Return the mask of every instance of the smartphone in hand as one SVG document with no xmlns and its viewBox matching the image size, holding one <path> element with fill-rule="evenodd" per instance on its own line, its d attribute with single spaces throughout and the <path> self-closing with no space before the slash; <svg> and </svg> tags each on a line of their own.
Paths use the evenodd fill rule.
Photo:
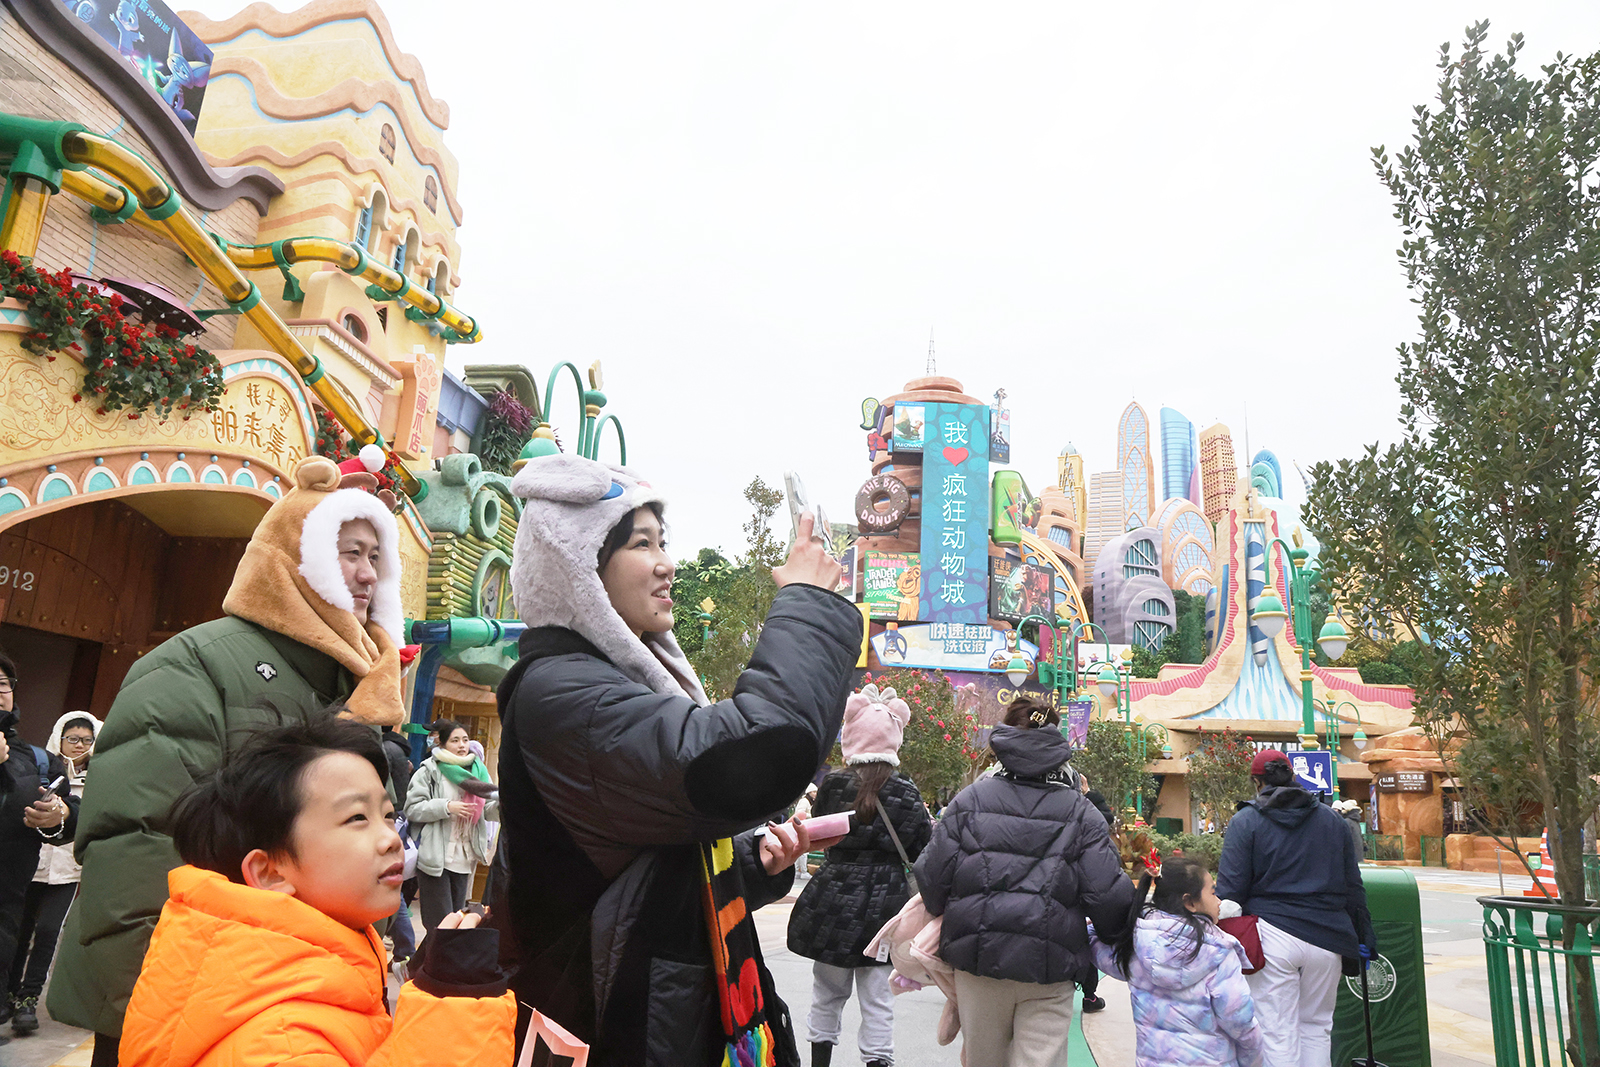
<svg viewBox="0 0 1600 1067">
<path fill-rule="evenodd" d="M 791 470 L 784 473 L 786 495 L 788 499 L 792 525 L 792 537 L 798 537 L 799 521 L 800 514 L 806 511 L 812 512 L 814 519 L 813 536 L 831 556 L 832 552 L 831 529 L 825 513 L 820 506 L 812 504 L 797 472 Z"/>
</svg>

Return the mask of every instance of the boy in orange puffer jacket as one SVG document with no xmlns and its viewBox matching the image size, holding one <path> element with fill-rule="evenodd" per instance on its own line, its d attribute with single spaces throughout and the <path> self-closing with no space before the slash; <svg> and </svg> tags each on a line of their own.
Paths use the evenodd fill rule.
<svg viewBox="0 0 1600 1067">
<path fill-rule="evenodd" d="M 424 944 L 416 977 L 403 988 L 393 1022 L 386 1009 L 384 947 L 370 924 L 394 913 L 399 904 L 403 852 L 381 776 L 387 763 L 372 728 L 327 715 L 259 733 L 213 776 L 192 786 L 173 807 L 169 823 L 184 866 L 169 872 L 170 890 L 130 1003 L 119 1050 L 123 1067 L 258 1067 L 362 1065 L 366 1067 L 456 1067 L 464 1063 L 510 1067 L 517 1007 L 498 966 L 498 931 L 476 928 L 478 916 L 452 915 Z"/>
</svg>

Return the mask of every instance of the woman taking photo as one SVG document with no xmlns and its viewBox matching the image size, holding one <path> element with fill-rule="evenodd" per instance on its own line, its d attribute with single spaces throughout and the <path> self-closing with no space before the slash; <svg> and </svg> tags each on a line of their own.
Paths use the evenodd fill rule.
<svg viewBox="0 0 1600 1067">
<path fill-rule="evenodd" d="M 1065 1063 L 1075 983 L 1085 981 L 1095 970 L 1085 919 L 1093 921 L 1102 938 L 1115 940 L 1126 926 L 1135 894 L 1103 817 L 1077 789 L 1066 763 L 1071 750 L 1055 709 L 1028 697 L 1010 703 L 1002 724 L 993 730 L 989 743 L 1001 766 L 1000 771 L 965 788 L 949 802 L 915 871 L 928 913 L 943 917 L 939 954 L 953 968 L 967 1063 L 989 1067 Z"/>
<path fill-rule="evenodd" d="M 870 683 L 847 701 L 841 743 L 846 769 L 828 774 L 820 788 L 813 814 L 819 816 L 853 810 L 853 825 L 848 835 L 827 851 L 824 864 L 798 897 L 788 925 L 788 946 L 792 953 L 815 960 L 811 1010 L 808 1017 L 812 1067 L 829 1067 L 833 1048 L 839 1042 L 843 1008 L 854 986 L 861 1013 L 858 1047 L 866 1067 L 886 1067 L 893 1063 L 894 998 L 889 984 L 891 965 L 863 955 L 863 949 L 908 901 L 910 895 L 900 849 L 913 862 L 929 841 L 933 825 L 917 788 L 909 777 L 896 772 L 904 728 L 912 713 L 891 687 L 881 692 Z"/>
<path fill-rule="evenodd" d="M 469 779 L 487 783 L 490 779 L 485 764 L 470 750 L 467 730 L 451 720 L 440 720 L 429 726 L 436 739 L 436 747 L 412 777 L 405 800 L 405 815 L 410 824 L 420 828 L 417 862 L 418 891 L 425 930 L 432 931 L 449 913 L 465 908 L 478 865 L 489 863 L 489 833 L 487 822 L 499 819 L 499 802 L 485 800 L 465 790 L 461 784 Z"/>
<path fill-rule="evenodd" d="M 596 1064 L 799 1063 L 786 1013 L 762 961 L 751 912 L 789 892 L 795 859 L 812 846 L 801 822 L 770 827 L 758 842 L 751 830 L 794 803 L 819 768 L 839 728 L 861 639 L 861 616 L 853 604 L 834 593 L 841 570 L 812 537 L 812 517 L 801 515 L 796 545 L 773 575 L 778 589 L 762 626 L 750 628 L 751 658 L 728 698 L 712 704 L 671 634 L 673 562 L 667 548 L 661 495 L 629 471 L 571 455 L 532 458 L 516 475 L 511 490 L 526 502 L 518 527 L 511 579 L 519 615 L 529 628 L 520 640 L 521 659 L 500 686 L 504 882 L 493 911 L 517 953 L 517 996 L 591 1044 Z"/>
<path fill-rule="evenodd" d="M 1263 750 L 1254 756 L 1250 776 L 1259 793 L 1228 822 L 1215 893 L 1222 899 L 1237 901 L 1245 915 L 1254 915 L 1266 965 L 1247 977 L 1263 1035 L 1265 1067 L 1299 1067 L 1303 1064 L 1326 1062 L 1331 1054 L 1331 1031 L 1342 958 L 1355 958 L 1377 950 L 1359 867 L 1360 855 L 1342 818 L 1296 783 L 1288 758 L 1281 750 Z"/>
</svg>

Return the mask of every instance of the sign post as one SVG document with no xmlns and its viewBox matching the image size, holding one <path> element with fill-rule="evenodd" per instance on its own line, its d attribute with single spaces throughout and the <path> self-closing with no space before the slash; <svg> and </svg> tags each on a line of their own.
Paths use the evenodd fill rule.
<svg viewBox="0 0 1600 1067">
<path fill-rule="evenodd" d="M 1334 780 L 1332 774 L 1332 765 L 1333 753 L 1325 750 L 1294 752 L 1289 754 L 1291 764 L 1297 783 L 1310 792 L 1316 793 L 1331 794 L 1334 790 Z"/>
</svg>

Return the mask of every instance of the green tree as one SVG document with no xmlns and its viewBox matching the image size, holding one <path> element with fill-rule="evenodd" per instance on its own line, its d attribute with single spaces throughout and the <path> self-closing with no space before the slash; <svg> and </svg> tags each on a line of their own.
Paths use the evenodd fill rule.
<svg viewBox="0 0 1600 1067">
<path fill-rule="evenodd" d="M 1089 781 L 1091 788 L 1099 791 L 1116 810 L 1121 818 L 1125 809 L 1131 810 L 1142 787 L 1147 809 L 1153 809 L 1158 786 L 1157 779 L 1146 770 L 1146 765 L 1138 759 L 1123 722 L 1110 720 L 1095 720 L 1090 722 L 1086 745 L 1072 756 L 1072 766 Z"/>
<path fill-rule="evenodd" d="M 1131 673 L 1134 678 L 1147 679 L 1157 678 L 1161 667 L 1167 661 L 1161 650 L 1154 650 L 1138 646 L 1133 646 L 1130 664 Z"/>
<path fill-rule="evenodd" d="M 1202 733 L 1200 743 L 1189 758 L 1188 783 L 1191 797 L 1201 816 L 1211 820 L 1219 831 L 1225 831 L 1239 801 L 1248 800 L 1254 792 L 1250 776 L 1250 766 L 1255 754 L 1251 738 L 1237 734 L 1229 727 L 1220 732 Z"/>
<path fill-rule="evenodd" d="M 1174 596 L 1177 624 L 1175 632 L 1163 642 L 1163 650 L 1168 662 L 1183 664 L 1201 664 L 1205 658 L 1204 624 L 1205 602 L 1204 597 L 1192 595 L 1183 590 L 1174 590 Z"/>
<path fill-rule="evenodd" d="M 754 511 L 743 526 L 747 543 L 725 585 L 723 599 L 717 601 L 710 639 L 690 661 L 705 682 L 708 694 L 715 700 L 731 695 L 736 680 L 747 664 L 778 587 L 770 572 L 784 561 L 784 546 L 773 533 L 769 522 L 784 498 L 781 491 L 770 487 L 758 476 L 745 489 L 743 495 Z"/>
<path fill-rule="evenodd" d="M 675 636 L 686 655 L 695 663 L 702 653 L 704 628 L 701 603 L 709 597 L 718 608 L 727 600 L 728 592 L 737 576 L 737 569 L 716 549 L 702 548 L 695 559 L 678 563 L 673 584 Z"/>
<path fill-rule="evenodd" d="M 1600 573 L 1600 234 L 1600 56 L 1559 57 L 1533 79 L 1516 68 L 1523 39 L 1514 35 L 1504 55 L 1486 53 L 1487 23 L 1470 26 L 1460 58 L 1442 51 L 1439 105 L 1417 108 L 1414 140 L 1392 158 L 1381 147 L 1373 152 L 1378 173 L 1394 200 L 1403 235 L 1399 256 L 1420 311 L 1419 338 L 1399 347 L 1400 440 L 1393 446 L 1315 469 L 1306 520 L 1322 541 L 1324 566 L 1337 602 L 1358 614 L 1362 627 L 1400 625 L 1417 644 L 1412 674 L 1418 718 L 1430 728 L 1442 757 L 1460 771 L 1460 750 L 1522 751 L 1516 772 L 1527 777 L 1543 809 L 1561 900 L 1584 902 L 1581 830 L 1596 806 L 1597 787 L 1590 777 L 1600 760 L 1595 724 L 1600 638 L 1592 607 Z M 1592 966 L 1576 958 L 1568 998 L 1573 1033 L 1592 1065 L 1600 1045 Z M 1487 783 L 1458 773 L 1472 810 L 1495 816 L 1482 799 Z M 1502 836 L 1510 826 L 1483 827 Z"/>
</svg>

